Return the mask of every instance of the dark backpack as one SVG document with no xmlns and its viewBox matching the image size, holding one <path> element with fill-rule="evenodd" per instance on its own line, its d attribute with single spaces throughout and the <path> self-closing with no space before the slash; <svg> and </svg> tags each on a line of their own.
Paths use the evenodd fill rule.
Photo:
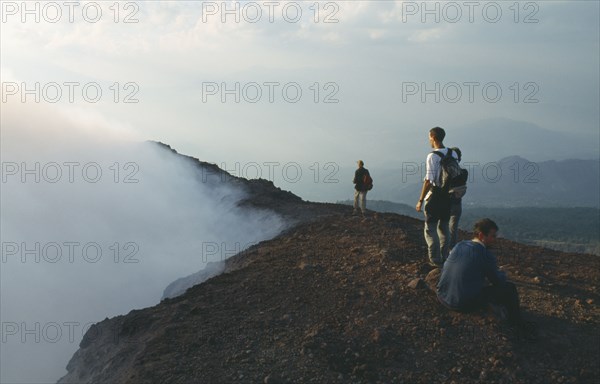
<svg viewBox="0 0 600 384">
<path fill-rule="evenodd" d="M 373 180 L 368 172 L 363 176 L 363 185 L 364 189 L 368 191 L 372 190 L 373 186 Z"/>
<path fill-rule="evenodd" d="M 458 160 L 452 156 L 453 150 L 452 148 L 448 148 L 446 155 L 445 155 L 438 151 L 432 151 L 436 154 L 441 157 L 440 163 L 441 167 L 441 173 L 440 177 L 441 189 L 457 198 L 462 198 L 466 193 L 467 188 L 466 184 L 468 177 L 468 171 L 460 167 Z"/>
</svg>

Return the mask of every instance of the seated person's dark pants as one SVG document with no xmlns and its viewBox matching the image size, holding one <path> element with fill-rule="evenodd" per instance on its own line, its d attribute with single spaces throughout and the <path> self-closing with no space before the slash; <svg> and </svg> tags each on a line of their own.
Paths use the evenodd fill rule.
<svg viewBox="0 0 600 384">
<path fill-rule="evenodd" d="M 512 324 L 516 324 L 521 322 L 520 307 L 518 293 L 515 284 L 508 282 L 502 283 L 504 284 L 493 286 L 487 286 L 483 288 L 482 292 L 485 302 L 488 302 L 504 306 L 507 310 L 507 321 Z"/>
<path fill-rule="evenodd" d="M 481 308 L 490 303 L 504 306 L 507 311 L 507 321 L 512 324 L 517 324 L 521 322 L 520 307 L 518 293 L 515 285 L 510 282 L 506 282 L 499 285 L 493 285 L 487 286 L 482 289 L 482 294 L 480 299 L 472 302 L 468 305 L 458 308 L 453 308 L 449 307 L 450 309 L 461 312 L 470 312 Z M 444 302 L 438 299 L 443 305 L 448 307 Z"/>
</svg>

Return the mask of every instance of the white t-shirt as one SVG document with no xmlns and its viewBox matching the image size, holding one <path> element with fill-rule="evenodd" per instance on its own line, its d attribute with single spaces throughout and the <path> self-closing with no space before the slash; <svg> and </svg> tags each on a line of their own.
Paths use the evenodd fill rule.
<svg viewBox="0 0 600 384">
<path fill-rule="evenodd" d="M 433 186 L 440 186 L 441 180 L 440 181 L 441 173 L 441 167 L 440 163 L 442 158 L 434 153 L 432 152 L 428 154 L 426 161 L 426 172 L 424 180 L 429 180 Z M 445 156 L 447 154 L 448 148 L 441 148 L 433 150 L 441 153 Z M 452 151 L 452 156 L 458 160 L 458 156 L 456 151 Z"/>
</svg>

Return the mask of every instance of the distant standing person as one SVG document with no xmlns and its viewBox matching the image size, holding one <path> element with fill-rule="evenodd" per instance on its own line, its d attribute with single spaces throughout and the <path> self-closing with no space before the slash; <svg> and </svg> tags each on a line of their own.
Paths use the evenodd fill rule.
<svg viewBox="0 0 600 384">
<path fill-rule="evenodd" d="M 354 177 L 353 182 L 355 186 L 354 201 L 354 205 L 353 214 L 358 214 L 359 205 L 363 216 L 365 216 L 366 210 L 366 197 L 367 193 L 372 187 L 372 180 L 369 171 L 364 167 L 364 163 L 362 160 L 358 160 L 357 163 L 358 167 L 355 173 Z"/>
<path fill-rule="evenodd" d="M 454 247 L 445 263 L 437 288 L 437 295 L 440 302 L 445 306 L 453 310 L 467 312 L 481 307 L 490 303 L 501 305 L 507 309 L 507 321 L 513 325 L 526 325 L 521 317 L 518 293 L 515 285 L 507 280 L 505 273 L 498 269 L 496 259 L 491 250 L 496 240 L 498 225 L 493 221 L 487 218 L 479 221 L 474 225 L 474 239 L 461 241 Z M 486 286 L 486 280 L 492 284 Z"/>
<path fill-rule="evenodd" d="M 442 177 L 441 157 L 433 152 L 441 153 L 444 157 L 447 153 L 448 149 L 444 147 L 443 141 L 445 137 L 445 131 L 440 127 L 434 127 L 429 132 L 429 142 L 434 151 L 429 153 L 426 159 L 426 173 L 418 203 L 416 205 L 417 212 L 424 211 L 425 217 L 425 221 L 424 236 L 427 243 L 429 264 L 436 267 L 441 267 L 448 253 L 448 247 L 450 239 L 449 227 L 450 209 L 450 203 L 449 194 L 441 189 L 441 175 Z M 457 155 L 453 150 L 452 156 L 457 159 Z"/>
</svg>

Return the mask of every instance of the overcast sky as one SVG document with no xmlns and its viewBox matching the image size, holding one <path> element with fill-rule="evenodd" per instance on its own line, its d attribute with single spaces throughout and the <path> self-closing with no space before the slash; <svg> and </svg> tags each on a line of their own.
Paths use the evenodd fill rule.
<svg viewBox="0 0 600 384">
<path fill-rule="evenodd" d="M 112 2 L 81 3 L 77 6 L 39 4 L 38 12 L 32 1 L 26 14 L 19 2 L 2 1 L 1 65 L 4 97 L 7 102 L 21 102 L 23 81 L 31 90 L 38 81 L 42 103 L 57 99 L 55 81 L 63 93 L 57 105 L 105 118 L 137 138 L 165 141 L 180 151 L 211 162 L 229 164 L 254 162 L 307 163 L 353 163 L 358 158 L 367 158 L 369 164 L 381 165 L 402 157 L 420 159 L 428 144 L 423 132 L 437 124 L 451 131 L 488 118 L 505 118 L 535 124 L 545 129 L 564 132 L 597 143 L 599 139 L 599 3 L 595 1 L 471 2 L 340 1 L 336 2 L 225 2 L 176 1 L 122 2 L 116 8 Z M 73 103 L 69 102 L 69 87 L 64 82 L 75 82 Z M 95 103 L 84 100 L 82 89 L 87 85 L 88 100 L 98 99 Z M 35 97 L 25 94 L 28 103 Z M 94 97 L 98 87 L 102 97 Z M 581 151 L 573 147 L 573 157 Z"/>
</svg>

